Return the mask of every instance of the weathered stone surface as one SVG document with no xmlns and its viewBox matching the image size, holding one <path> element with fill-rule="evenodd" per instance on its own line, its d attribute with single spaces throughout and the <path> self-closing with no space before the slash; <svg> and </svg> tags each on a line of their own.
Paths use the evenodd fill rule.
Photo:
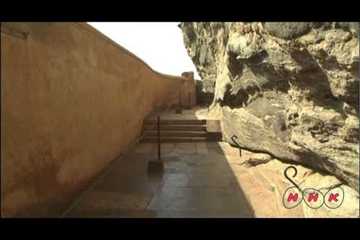
<svg viewBox="0 0 360 240">
<path fill-rule="evenodd" d="M 287 39 L 292 39 L 300 36 L 310 31 L 312 23 L 306 22 L 266 22 L 264 26 L 267 31 L 271 34 L 277 37 Z"/>
<path fill-rule="evenodd" d="M 216 115 L 223 119 L 224 139 L 231 144 L 232 135 L 237 135 L 241 147 L 254 151 L 267 153 L 284 161 L 296 162 L 333 175 L 353 188 L 359 190 L 359 119 L 358 115 L 359 103 L 359 54 L 358 23 L 337 23 L 333 22 L 291 23 L 249 23 L 237 22 L 235 23 L 189 23 L 180 25 L 184 32 L 184 38 L 189 38 L 187 32 L 194 34 L 193 41 L 185 42 L 186 47 L 195 64 L 202 79 L 210 79 L 215 81 L 214 96 L 210 109 L 209 115 Z M 199 62 L 200 55 L 192 55 L 192 52 L 198 52 L 205 47 L 212 53 L 212 58 Z"/>
<path fill-rule="evenodd" d="M 269 128 L 265 126 L 264 122 L 259 118 L 250 113 L 243 109 L 232 110 L 228 107 L 223 107 L 223 132 L 225 141 L 232 143 L 231 137 L 235 135 L 238 137 L 238 142 L 241 148 L 249 149 L 250 150 L 256 152 L 262 151 L 275 156 L 279 156 L 281 159 L 285 159 L 290 161 L 294 159 L 298 159 L 296 155 L 292 152 L 290 148 L 285 148 L 281 141 L 277 137 L 275 133 Z"/>
<path fill-rule="evenodd" d="M 251 155 L 248 160 L 243 163 L 244 165 L 251 166 L 255 166 L 260 164 L 264 164 L 270 161 L 272 158 L 269 154 L 261 153 L 255 153 Z"/>
</svg>

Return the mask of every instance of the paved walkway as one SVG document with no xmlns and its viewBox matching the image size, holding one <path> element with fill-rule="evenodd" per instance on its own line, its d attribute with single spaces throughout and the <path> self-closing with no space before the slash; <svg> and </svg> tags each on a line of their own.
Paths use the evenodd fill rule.
<svg viewBox="0 0 360 240">
<path fill-rule="evenodd" d="M 281 192 L 287 186 L 279 173 L 258 167 L 254 168 L 248 168 L 240 165 L 253 154 L 243 150 L 241 157 L 238 149 L 224 142 L 195 142 L 193 143 L 165 143 L 161 145 L 162 158 L 164 162 L 164 170 L 162 174 L 149 173 L 147 168 L 149 161 L 157 157 L 157 145 L 153 143 L 143 143 L 139 144 L 125 156 L 114 161 L 103 175 L 76 200 L 65 213 L 64 217 L 256 217 L 289 216 L 303 216 L 301 208 L 285 212 L 281 204 Z M 162 112 L 161 119 L 207 119 L 207 108 L 195 108 L 190 110 L 185 110 L 180 114 L 175 114 L 174 111 Z"/>
<path fill-rule="evenodd" d="M 148 173 L 148 162 L 157 157 L 157 145 L 153 143 L 140 143 L 126 155 L 114 161 L 107 169 L 69 208 L 65 213 L 64 217 L 112 217 L 116 218 L 127 217 L 244 217 L 276 217 L 333 216 L 335 211 L 319 210 L 310 214 L 304 203 L 293 209 L 287 209 L 282 206 L 282 194 L 291 185 L 283 176 L 283 171 L 289 165 L 273 159 L 268 163 L 258 165 L 254 167 L 246 167 L 243 163 L 253 157 L 254 153 L 243 150 L 241 156 L 238 149 L 224 142 L 194 142 L 192 143 L 162 143 L 161 148 L 164 169 L 162 173 Z M 191 110 L 184 110 L 182 114 L 175 114 L 171 112 L 161 112 L 162 119 L 207 119 L 207 109 L 196 108 Z M 310 174 L 312 170 L 299 166 L 299 175 L 304 177 Z M 318 175 L 322 180 L 326 177 Z M 296 181 L 301 182 L 301 177 Z"/>
<path fill-rule="evenodd" d="M 107 173 L 103 176 L 76 201 L 66 214 L 67 217 L 253 217 L 254 213 L 239 183 L 236 175 L 241 172 L 234 173 L 235 158 L 226 158 L 223 149 L 225 145 L 221 143 L 205 143 L 170 143 L 162 144 L 162 154 L 165 168 L 163 174 L 152 174 L 147 172 L 147 162 L 156 156 L 156 145 L 150 143 L 140 144 L 130 153 L 126 156 L 113 162 Z"/>
</svg>

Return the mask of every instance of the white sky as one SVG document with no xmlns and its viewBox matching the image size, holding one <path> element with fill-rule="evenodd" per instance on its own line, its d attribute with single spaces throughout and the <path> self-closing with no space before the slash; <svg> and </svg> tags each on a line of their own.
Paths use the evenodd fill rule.
<svg viewBox="0 0 360 240">
<path fill-rule="evenodd" d="M 150 67 L 159 72 L 179 76 L 182 72 L 189 71 L 193 71 L 195 79 L 200 79 L 195 67 L 187 53 L 183 42 L 183 38 L 181 30 L 178 26 L 178 22 L 125 22 L 93 22 L 88 23 L 114 41 L 133 53 L 147 63 Z"/>
</svg>

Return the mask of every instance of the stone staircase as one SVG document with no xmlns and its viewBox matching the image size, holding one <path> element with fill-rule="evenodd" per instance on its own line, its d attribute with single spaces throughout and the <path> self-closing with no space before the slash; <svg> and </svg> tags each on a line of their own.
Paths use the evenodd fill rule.
<svg viewBox="0 0 360 240">
<path fill-rule="evenodd" d="M 160 130 L 160 143 L 186 142 L 194 142 L 217 141 L 221 141 L 221 132 L 209 132 L 207 129 L 207 120 L 203 120 L 193 119 L 189 120 L 181 119 L 173 119 L 171 120 L 161 119 L 159 124 Z M 156 119 L 144 120 L 143 132 L 141 142 L 144 143 L 154 143 L 158 142 L 158 123 Z"/>
</svg>

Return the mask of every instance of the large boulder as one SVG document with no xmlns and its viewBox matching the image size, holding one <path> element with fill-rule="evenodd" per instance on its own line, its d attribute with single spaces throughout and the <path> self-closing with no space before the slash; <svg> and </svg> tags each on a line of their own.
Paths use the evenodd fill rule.
<svg viewBox="0 0 360 240">
<path fill-rule="evenodd" d="M 268 32 L 274 36 L 285 39 L 293 39 L 295 38 L 303 35 L 310 31 L 311 27 L 312 27 L 312 23 L 308 22 L 267 22 L 264 27 Z"/>
<path fill-rule="evenodd" d="M 281 22 L 261 23 L 257 22 L 215 23 L 198 23 L 179 24 L 184 34 L 185 45 L 202 79 L 214 82 L 213 87 L 214 95 L 210 109 L 221 114 L 225 141 L 233 144 L 231 137 L 236 134 L 242 148 L 265 153 L 283 161 L 298 163 L 335 176 L 353 188 L 359 191 L 359 54 L 358 23 Z"/>
</svg>

